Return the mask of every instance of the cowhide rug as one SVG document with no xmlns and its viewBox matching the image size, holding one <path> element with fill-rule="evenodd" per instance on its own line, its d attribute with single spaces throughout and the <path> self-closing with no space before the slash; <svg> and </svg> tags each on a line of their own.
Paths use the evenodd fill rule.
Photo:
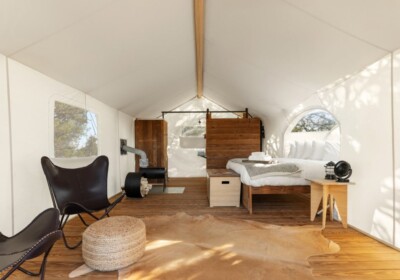
<svg viewBox="0 0 400 280">
<path fill-rule="evenodd" d="M 190 216 L 184 213 L 179 213 L 173 216 L 156 216 L 142 219 L 146 225 L 147 243 L 144 255 L 138 262 L 119 271 L 119 280 L 182 279 L 270 279 L 274 280 L 299 279 L 314 279 L 307 259 L 311 256 L 339 252 L 339 246 L 323 237 L 321 233 L 321 228 L 317 226 L 277 226 L 246 220 L 227 219 L 214 217 L 210 215 L 198 216 Z"/>
</svg>

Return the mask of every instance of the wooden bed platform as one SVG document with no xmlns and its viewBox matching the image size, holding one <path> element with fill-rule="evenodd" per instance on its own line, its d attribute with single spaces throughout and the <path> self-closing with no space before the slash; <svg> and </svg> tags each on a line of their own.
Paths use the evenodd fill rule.
<svg viewBox="0 0 400 280">
<path fill-rule="evenodd" d="M 310 186 L 308 185 L 281 186 L 265 186 L 255 187 L 247 185 L 242 183 L 242 200 L 243 206 L 249 211 L 249 215 L 253 213 L 253 209 L 252 205 L 253 195 L 260 194 L 287 194 L 306 193 L 310 193 Z"/>
</svg>

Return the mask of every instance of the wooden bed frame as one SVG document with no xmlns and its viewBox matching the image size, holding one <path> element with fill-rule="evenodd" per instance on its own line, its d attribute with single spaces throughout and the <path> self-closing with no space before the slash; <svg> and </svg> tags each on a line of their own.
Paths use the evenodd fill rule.
<svg viewBox="0 0 400 280">
<path fill-rule="evenodd" d="M 310 193 L 310 185 L 304 185 L 282 186 L 264 186 L 256 187 L 247 185 L 242 183 L 242 200 L 243 206 L 249 211 L 249 215 L 253 213 L 253 195 L 258 194 L 287 194 L 306 193 Z"/>
<path fill-rule="evenodd" d="M 206 138 L 206 152 L 207 156 L 206 161 L 207 169 L 225 169 L 229 159 L 236 158 L 247 158 L 252 152 L 261 151 L 261 120 L 257 118 L 251 118 L 246 110 L 242 118 L 229 119 L 212 118 L 211 112 L 207 111 Z M 252 198 L 254 194 L 282 194 L 305 193 L 310 193 L 310 185 L 282 186 L 269 186 L 253 187 L 242 183 L 242 202 L 244 207 L 252 214 L 253 213 Z"/>
</svg>

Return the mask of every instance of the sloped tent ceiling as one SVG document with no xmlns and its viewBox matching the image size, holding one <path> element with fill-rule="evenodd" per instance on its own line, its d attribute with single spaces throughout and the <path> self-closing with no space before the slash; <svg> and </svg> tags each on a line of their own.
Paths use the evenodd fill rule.
<svg viewBox="0 0 400 280">
<path fill-rule="evenodd" d="M 134 116 L 145 118 L 158 116 L 162 110 L 169 110 L 196 95 L 193 13 L 193 2 L 189 0 L 40 0 L 33 1 L 17 0 L 0 0 L 0 52 L 53 78 L 85 92 L 109 105 Z M 231 109 L 242 109 L 246 107 L 264 117 L 291 107 L 307 98 L 318 89 L 340 78 L 358 71 L 392 51 L 400 47 L 400 19 L 395 13 L 400 10 L 400 1 L 378 0 L 205 0 L 205 96 Z"/>
</svg>

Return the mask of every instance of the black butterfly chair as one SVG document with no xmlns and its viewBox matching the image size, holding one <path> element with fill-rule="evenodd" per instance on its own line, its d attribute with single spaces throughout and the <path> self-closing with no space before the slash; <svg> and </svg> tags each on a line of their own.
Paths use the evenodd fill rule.
<svg viewBox="0 0 400 280">
<path fill-rule="evenodd" d="M 9 271 L 0 279 L 3 280 L 10 276 L 15 270 L 19 270 L 31 276 L 41 276 L 41 279 L 44 279 L 45 269 L 47 258 L 52 247 L 57 240 L 61 238 L 62 233 L 59 229 L 60 224 L 59 217 L 59 211 L 54 208 L 50 208 L 41 213 L 24 229 L 17 234 L 11 237 L 7 237 L 0 233 L 0 272 Z M 22 268 L 21 266 L 25 261 L 44 254 L 43 260 L 39 272 L 35 273 Z"/>
<path fill-rule="evenodd" d="M 70 249 L 74 249 L 80 245 L 81 241 L 74 245 L 69 245 L 66 239 L 63 229 L 67 222 L 70 215 L 77 214 L 84 225 L 88 227 L 88 223 L 81 217 L 81 213 L 86 213 L 95 219 L 99 220 L 109 215 L 109 213 L 123 198 L 125 194 L 124 191 L 111 205 L 107 196 L 107 182 L 109 162 L 107 156 L 98 156 L 92 163 L 87 166 L 73 169 L 58 167 L 47 157 L 42 157 L 41 162 L 43 170 L 46 176 L 54 206 L 59 209 L 62 216 L 61 221 L 60 228 L 63 232 L 62 236 L 66 247 Z M 105 210 L 104 214 L 98 217 L 93 214 L 95 211 Z"/>
</svg>

